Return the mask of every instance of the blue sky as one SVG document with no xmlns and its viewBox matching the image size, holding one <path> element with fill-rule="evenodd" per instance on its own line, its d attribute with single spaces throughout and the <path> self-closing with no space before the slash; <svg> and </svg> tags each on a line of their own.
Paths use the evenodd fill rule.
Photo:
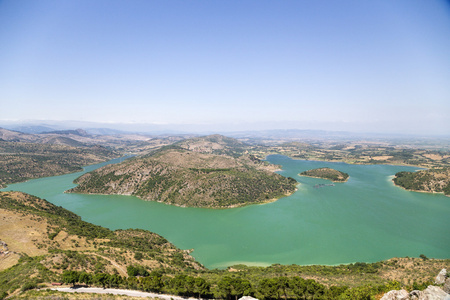
<svg viewBox="0 0 450 300">
<path fill-rule="evenodd" d="M 426 0 L 335 1 L 331 0 L 303 1 L 170 1 L 100 1 L 96 0 L 56 1 L 2 0 L 0 6 L 0 120 L 73 120 L 109 123 L 197 124 L 213 130 L 266 129 L 288 128 L 432 134 L 450 134 L 450 1 Z"/>
</svg>

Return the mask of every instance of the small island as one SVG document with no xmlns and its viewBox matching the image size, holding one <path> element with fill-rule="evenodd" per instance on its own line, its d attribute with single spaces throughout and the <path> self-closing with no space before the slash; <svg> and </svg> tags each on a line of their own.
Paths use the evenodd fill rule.
<svg viewBox="0 0 450 300">
<path fill-rule="evenodd" d="M 334 182 L 345 182 L 348 180 L 349 176 L 348 174 L 334 169 L 328 168 L 324 167 L 326 168 L 320 168 L 309 170 L 299 173 L 299 175 L 304 176 L 319 178 L 326 179 L 330 180 Z"/>
</svg>

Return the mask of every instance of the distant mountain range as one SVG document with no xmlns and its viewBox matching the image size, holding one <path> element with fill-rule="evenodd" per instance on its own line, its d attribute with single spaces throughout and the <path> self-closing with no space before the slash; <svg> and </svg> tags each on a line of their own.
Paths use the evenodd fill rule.
<svg viewBox="0 0 450 300">
<path fill-rule="evenodd" d="M 20 132 L 33 134 L 58 131 L 73 130 L 76 128 L 80 128 L 93 135 L 141 134 L 161 135 L 192 134 L 207 135 L 217 133 L 236 138 L 265 138 L 276 139 L 281 138 L 292 139 L 296 138 L 323 139 L 339 138 L 352 139 L 404 138 L 431 137 L 450 138 L 450 132 L 445 135 L 435 135 L 432 133 L 424 135 L 392 133 L 395 129 L 390 133 L 365 132 L 353 131 L 313 129 L 304 129 L 294 125 L 293 123 L 292 128 L 283 128 L 282 123 L 268 124 L 264 127 L 272 127 L 275 129 L 248 130 L 252 124 L 246 124 L 242 126 L 232 125 L 184 124 L 118 123 L 104 123 L 73 121 L 31 121 L 15 122 L 0 121 L 0 127 Z M 255 126 L 261 128 L 257 123 Z"/>
</svg>

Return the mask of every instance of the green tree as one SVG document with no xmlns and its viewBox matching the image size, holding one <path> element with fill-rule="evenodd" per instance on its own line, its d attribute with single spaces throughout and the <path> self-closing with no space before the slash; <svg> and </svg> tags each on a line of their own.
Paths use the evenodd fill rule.
<svg viewBox="0 0 450 300">
<path fill-rule="evenodd" d="M 79 274 L 78 282 L 83 283 L 89 286 L 92 282 L 93 280 L 92 275 L 86 272 L 83 272 Z"/>
<path fill-rule="evenodd" d="M 258 292 L 262 295 L 264 299 L 279 299 L 279 295 L 278 284 L 277 280 L 273 278 L 265 278 L 259 282 Z"/>
<path fill-rule="evenodd" d="M 292 277 L 289 283 L 290 288 L 295 295 L 296 295 L 297 299 L 305 299 L 306 295 L 306 280 L 298 276 L 294 276 L 296 277 Z"/>
<path fill-rule="evenodd" d="M 178 295 L 184 295 L 187 293 L 186 284 L 187 275 L 181 274 L 179 274 L 177 275 L 169 281 L 169 285 L 172 292 Z"/>
<path fill-rule="evenodd" d="M 276 278 L 278 293 L 278 295 L 284 295 L 285 299 L 287 300 L 287 292 L 289 288 L 289 280 L 288 278 L 283 276 L 284 277 L 278 277 Z"/>
<path fill-rule="evenodd" d="M 142 260 L 143 258 L 143 254 L 140 252 L 136 252 L 134 256 L 135 259 L 138 260 Z"/>
<path fill-rule="evenodd" d="M 315 299 L 319 299 L 323 296 L 325 292 L 325 288 L 322 284 L 318 283 L 314 280 L 310 279 L 307 279 L 306 282 L 306 292 L 313 300 Z"/>
<path fill-rule="evenodd" d="M 146 291 L 155 292 L 159 292 L 162 290 L 163 286 L 162 277 L 161 273 L 154 271 L 152 271 L 149 276 L 144 278 L 142 281 L 143 289 Z"/>
<path fill-rule="evenodd" d="M 109 274 L 101 273 L 96 273 L 94 277 L 94 282 L 101 285 L 104 289 L 108 283 L 109 278 Z"/>
<path fill-rule="evenodd" d="M 331 299 L 338 299 L 339 296 L 345 292 L 348 288 L 347 286 L 331 286 L 328 290 L 326 294 L 326 298 Z"/>
<path fill-rule="evenodd" d="M 246 295 L 251 295 L 252 291 L 252 287 L 249 281 L 244 279 L 238 278 L 233 278 L 226 276 L 219 281 L 218 286 L 219 291 L 223 297 L 231 299 L 233 296 L 236 300 L 240 297 Z"/>
<path fill-rule="evenodd" d="M 129 265 L 131 266 L 127 266 L 127 272 L 128 276 L 133 276 L 133 277 L 137 276 L 141 276 L 145 277 L 150 275 L 149 274 L 147 270 L 142 266 L 133 266 Z"/>
<path fill-rule="evenodd" d="M 109 278 L 107 280 L 109 288 L 110 287 L 118 287 L 123 281 L 121 276 L 116 274 L 112 274 L 114 275 L 109 275 Z"/>
<path fill-rule="evenodd" d="M 208 296 L 210 292 L 210 285 L 205 279 L 198 277 L 196 277 L 194 283 L 194 290 L 198 297 L 199 298 Z"/>
<path fill-rule="evenodd" d="M 67 284 L 71 284 L 73 287 L 75 284 L 75 283 L 79 282 L 79 273 L 76 271 L 69 271 L 67 270 L 63 272 L 62 277 L 62 282 Z"/>
</svg>

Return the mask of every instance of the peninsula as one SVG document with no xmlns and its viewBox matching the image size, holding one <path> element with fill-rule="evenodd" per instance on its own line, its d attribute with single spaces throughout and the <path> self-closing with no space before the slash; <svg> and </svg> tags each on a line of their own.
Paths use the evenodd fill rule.
<svg viewBox="0 0 450 300">
<path fill-rule="evenodd" d="M 445 193 L 443 194 L 450 197 L 450 166 L 445 168 L 441 168 L 425 170 L 421 170 L 416 172 L 398 172 L 393 179 L 394 184 L 408 190 L 421 192 L 438 193 Z"/>
<path fill-rule="evenodd" d="M 269 202 L 288 195 L 295 192 L 297 181 L 292 178 L 287 178 L 273 172 L 276 168 L 243 152 L 242 143 L 236 140 L 215 135 L 206 137 L 187 140 L 160 149 L 148 155 L 131 159 L 116 165 L 109 165 L 79 177 L 76 181 L 79 185 L 68 192 L 79 193 L 108 194 L 134 195 L 145 200 L 156 201 L 179 206 L 218 208 L 227 208 Z"/>
</svg>

